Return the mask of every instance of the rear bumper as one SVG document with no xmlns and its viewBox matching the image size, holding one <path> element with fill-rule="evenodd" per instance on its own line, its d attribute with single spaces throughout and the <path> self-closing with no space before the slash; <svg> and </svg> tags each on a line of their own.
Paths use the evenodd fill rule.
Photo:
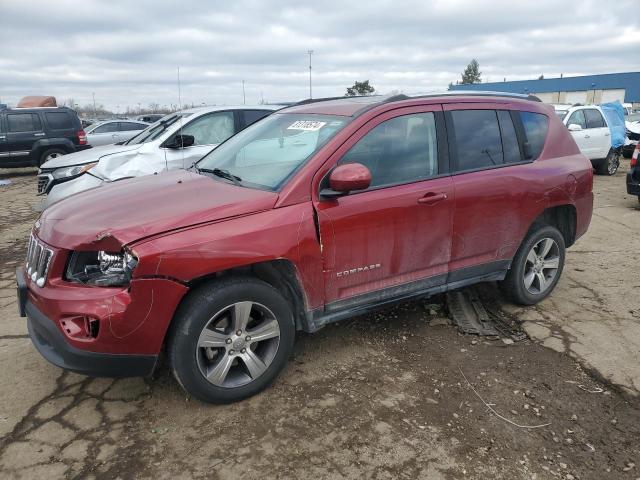
<svg viewBox="0 0 640 480">
<path fill-rule="evenodd" d="M 28 331 L 32 342 L 35 347 L 44 358 L 55 366 L 74 372 L 91 376 L 102 377 L 128 377 L 145 376 L 151 374 L 157 361 L 157 356 L 151 355 L 136 355 L 96 353 L 80 350 L 68 344 L 62 334 L 51 320 L 44 315 L 31 303 L 27 301 L 24 309 L 27 317 Z"/>
</svg>

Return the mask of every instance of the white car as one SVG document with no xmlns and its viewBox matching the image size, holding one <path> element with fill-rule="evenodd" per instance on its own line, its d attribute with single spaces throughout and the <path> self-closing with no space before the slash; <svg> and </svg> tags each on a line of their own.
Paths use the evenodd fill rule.
<svg viewBox="0 0 640 480">
<path fill-rule="evenodd" d="M 73 194 L 123 179 L 189 167 L 222 142 L 247 126 L 282 107 L 274 105 L 232 107 L 226 106 L 189 109 L 167 115 L 122 144 L 102 146 L 67 155 L 43 163 L 38 174 L 38 195 L 47 195 L 38 209 L 42 209 Z"/>
<path fill-rule="evenodd" d="M 87 143 L 92 146 L 99 146 L 112 144 L 122 142 L 128 140 L 149 126 L 149 123 L 133 120 L 108 120 L 90 125 L 85 130 L 87 137 Z"/>
<path fill-rule="evenodd" d="M 554 105 L 555 110 L 571 133 L 581 152 L 589 158 L 593 166 L 598 174 L 611 175 L 615 174 L 619 166 L 619 153 L 611 148 L 611 132 L 605 116 L 599 106 L 593 105 L 577 105 L 573 106 L 563 105 Z"/>
<path fill-rule="evenodd" d="M 632 113 L 625 117 L 626 137 L 622 152 L 625 158 L 631 158 L 636 147 L 640 140 L 640 113 Z"/>
</svg>

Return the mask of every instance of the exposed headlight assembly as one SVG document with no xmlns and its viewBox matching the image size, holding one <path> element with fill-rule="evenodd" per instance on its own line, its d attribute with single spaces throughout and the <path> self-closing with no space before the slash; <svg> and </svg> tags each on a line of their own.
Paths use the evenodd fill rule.
<svg viewBox="0 0 640 480">
<path fill-rule="evenodd" d="M 66 167 L 56 169 L 52 173 L 53 178 L 59 180 L 65 179 L 69 179 L 80 175 L 86 172 L 98 164 L 98 162 L 88 163 L 88 164 Z"/>
<path fill-rule="evenodd" d="M 125 250 L 121 252 L 92 251 L 92 252 L 76 251 L 72 253 L 66 269 L 65 279 L 72 282 L 81 283 L 89 285 L 108 287 L 111 286 L 124 286 L 128 285 L 133 271 L 138 261 L 129 251 Z"/>
</svg>

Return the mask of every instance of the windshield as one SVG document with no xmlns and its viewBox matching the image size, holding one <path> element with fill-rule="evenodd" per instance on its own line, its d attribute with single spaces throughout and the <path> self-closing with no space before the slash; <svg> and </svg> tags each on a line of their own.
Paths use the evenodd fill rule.
<svg viewBox="0 0 640 480">
<path fill-rule="evenodd" d="M 151 125 L 123 144 L 134 145 L 146 143 L 154 140 L 164 133 L 165 130 L 180 118 L 185 118 L 193 114 L 191 113 L 178 112 L 167 115 L 157 122 Z"/>
<path fill-rule="evenodd" d="M 203 171 L 224 171 L 225 178 L 232 176 L 240 185 L 271 190 L 278 190 L 290 176 L 330 139 L 350 121 L 351 117 L 305 114 L 289 114 L 284 113 L 270 115 L 235 135 L 205 156 L 196 165 L 197 169 Z"/>
</svg>

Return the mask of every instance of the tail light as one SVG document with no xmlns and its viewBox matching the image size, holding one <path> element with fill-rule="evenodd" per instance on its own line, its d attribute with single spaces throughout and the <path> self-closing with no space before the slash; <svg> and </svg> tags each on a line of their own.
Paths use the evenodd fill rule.
<svg viewBox="0 0 640 480">
<path fill-rule="evenodd" d="M 634 167 L 638 164 L 638 160 L 640 156 L 640 143 L 638 143 L 634 151 L 630 162 L 630 166 L 633 168 Z"/>
<path fill-rule="evenodd" d="M 82 129 L 77 132 L 78 140 L 79 144 L 82 145 L 86 145 L 87 143 L 87 139 L 85 131 Z"/>
</svg>

